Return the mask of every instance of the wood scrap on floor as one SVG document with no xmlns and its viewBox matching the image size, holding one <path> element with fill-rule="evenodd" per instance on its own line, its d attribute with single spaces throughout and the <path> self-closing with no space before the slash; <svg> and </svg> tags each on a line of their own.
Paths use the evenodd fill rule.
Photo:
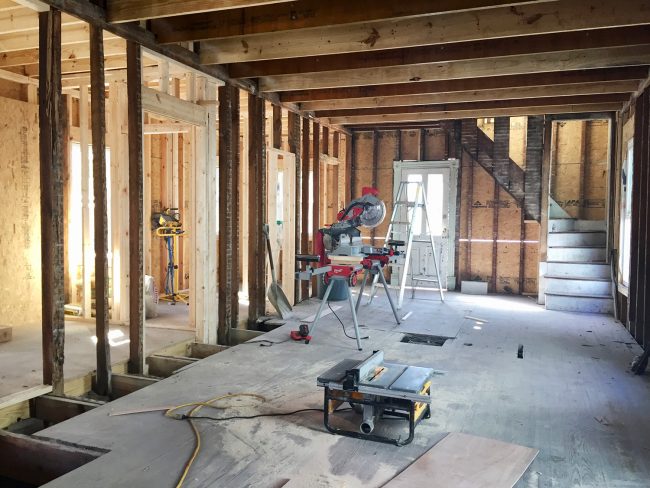
<svg viewBox="0 0 650 488">
<path fill-rule="evenodd" d="M 444 438 L 401 473 L 386 484 L 383 488 L 410 488 L 416 486 L 429 486 L 439 488 L 512 488 L 525 472 L 540 451 L 531 448 L 461 433 L 451 433 Z"/>
<path fill-rule="evenodd" d="M 8 342 L 11 341 L 12 337 L 12 327 L 8 326 L 0 326 L 0 343 Z"/>
</svg>

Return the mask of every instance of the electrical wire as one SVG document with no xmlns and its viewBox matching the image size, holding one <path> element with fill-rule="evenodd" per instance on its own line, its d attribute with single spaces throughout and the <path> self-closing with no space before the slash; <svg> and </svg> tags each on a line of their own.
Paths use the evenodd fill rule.
<svg viewBox="0 0 650 488">
<path fill-rule="evenodd" d="M 269 413 L 246 416 L 215 417 L 207 416 L 187 416 L 184 418 L 195 420 L 206 420 L 221 421 L 245 419 L 252 419 L 264 417 L 277 417 L 290 416 L 306 412 L 323 412 L 323 408 L 306 408 L 288 412 Z M 352 410 L 351 408 L 338 409 L 337 412 Z"/>
<path fill-rule="evenodd" d="M 350 339 L 355 340 L 356 340 L 356 337 L 352 336 L 350 336 L 347 332 L 344 324 L 331 306 L 328 300 L 327 304 L 330 310 L 334 315 L 335 316 L 342 327 L 345 336 Z M 360 339 L 369 339 L 369 335 L 364 337 L 360 337 Z"/>
</svg>

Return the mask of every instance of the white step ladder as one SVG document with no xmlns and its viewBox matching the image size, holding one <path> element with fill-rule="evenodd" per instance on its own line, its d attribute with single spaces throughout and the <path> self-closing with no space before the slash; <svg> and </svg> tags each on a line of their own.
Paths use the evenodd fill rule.
<svg viewBox="0 0 650 488">
<path fill-rule="evenodd" d="M 393 210 L 383 246 L 387 246 L 393 238 L 395 227 L 405 227 L 406 237 L 405 259 L 400 279 L 397 308 L 401 309 L 403 302 L 407 279 L 409 274 L 409 269 L 413 270 L 412 257 L 412 248 L 414 240 L 413 223 L 418 214 L 417 209 L 421 208 L 424 212 L 429 238 L 426 242 L 430 243 L 436 278 L 426 280 L 427 281 L 437 283 L 441 299 L 444 303 L 443 285 L 440 276 L 439 263 L 436 251 L 431 221 L 428 212 L 428 206 L 424 189 L 422 182 L 401 181 L 394 201 Z M 408 190 L 410 185 L 416 185 L 415 199 L 411 203 L 408 199 Z M 377 276 L 375 276 L 371 287 L 369 304 L 371 303 L 376 291 Z M 406 208 L 407 221 L 398 220 L 401 208 Z M 413 271 L 411 270 L 412 288 L 415 288 Z M 423 279 L 416 279 L 416 281 L 426 281 Z"/>
</svg>

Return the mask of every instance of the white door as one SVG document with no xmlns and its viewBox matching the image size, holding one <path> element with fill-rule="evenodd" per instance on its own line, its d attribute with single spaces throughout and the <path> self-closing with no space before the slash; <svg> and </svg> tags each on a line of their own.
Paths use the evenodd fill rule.
<svg viewBox="0 0 650 488">
<path fill-rule="evenodd" d="M 427 214 L 431 225 L 442 285 L 443 289 L 455 289 L 454 262 L 455 209 L 458 164 L 456 160 L 435 162 L 395 162 L 395 183 L 394 194 L 396 195 L 401 181 L 421 183 L 426 197 L 427 210 L 400 205 L 396 221 L 403 222 L 411 220 L 409 213 L 415 213 L 412 217 L 414 238 L 411 263 L 412 267 L 408 272 L 407 284 L 411 286 L 438 288 L 435 282 L 436 275 L 427 222 Z M 394 238 L 406 240 L 407 225 L 394 225 Z M 418 185 L 409 183 L 406 198 L 408 202 L 415 202 Z M 404 266 L 398 266 L 400 277 Z"/>
</svg>

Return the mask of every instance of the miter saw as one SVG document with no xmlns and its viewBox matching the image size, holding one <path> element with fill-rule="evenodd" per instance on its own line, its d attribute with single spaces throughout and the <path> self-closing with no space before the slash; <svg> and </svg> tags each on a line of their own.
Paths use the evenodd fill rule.
<svg viewBox="0 0 650 488">
<path fill-rule="evenodd" d="M 337 214 L 337 222 L 318 230 L 313 244 L 316 255 L 300 255 L 296 257 L 299 262 L 318 263 L 314 266 L 308 264 L 306 270 L 295 273 L 298 280 L 310 280 L 315 276 L 322 275 L 327 288 L 310 329 L 306 324 L 302 324 L 298 330 L 291 332 L 291 338 L 309 343 L 316 325 L 328 300 L 335 281 L 343 282 L 346 287 L 354 325 L 358 350 L 362 350 L 359 337 L 357 314 L 364 287 L 369 275 L 378 275 L 384 287 L 396 320 L 399 325 L 399 319 L 382 271 L 385 265 L 395 260 L 399 253 L 395 247 L 404 243 L 392 242 L 389 248 L 380 248 L 363 245 L 359 227 L 374 228 L 381 224 L 387 214 L 384 202 L 378 198 L 378 189 L 365 187 L 360 198 L 356 198 Z M 356 286 L 359 272 L 365 270 L 361 292 L 355 304 L 349 290 L 349 286 Z"/>
</svg>

